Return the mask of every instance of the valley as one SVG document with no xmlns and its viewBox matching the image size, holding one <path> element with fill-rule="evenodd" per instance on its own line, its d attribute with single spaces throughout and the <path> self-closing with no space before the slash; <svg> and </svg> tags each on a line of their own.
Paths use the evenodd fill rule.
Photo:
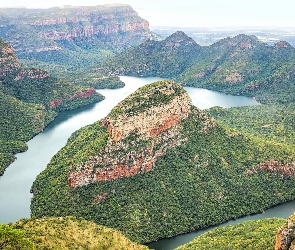
<svg viewBox="0 0 295 250">
<path fill-rule="evenodd" d="M 292 246 L 293 236 L 284 234 L 293 222 L 292 215 L 285 226 L 281 226 L 285 220 L 272 218 L 246 223 L 247 219 L 279 216 L 286 218 L 291 215 L 295 197 L 294 188 L 295 166 L 294 129 L 295 54 L 293 32 L 289 29 L 255 29 L 218 30 L 186 28 L 184 32 L 172 27 L 150 29 L 148 21 L 140 17 L 131 6 L 123 4 L 111 4 L 92 7 L 67 6 L 47 9 L 28 9 L 20 8 L 0 9 L 0 96 L 1 100 L 0 167 L 0 222 L 15 224 L 0 225 L 0 249 L 3 232 L 15 238 L 19 234 L 19 243 L 31 249 L 60 242 L 64 249 L 75 247 L 71 237 L 81 237 L 76 246 L 89 246 L 90 241 L 96 246 L 114 248 L 121 243 L 135 249 L 146 248 L 129 241 L 145 244 L 156 249 L 173 249 L 183 243 L 182 233 L 188 242 L 190 233 L 227 222 L 233 224 L 241 220 L 246 222 L 232 227 L 217 228 L 181 247 L 180 249 L 203 249 L 204 245 L 221 249 L 233 243 L 237 249 L 272 249 L 275 244 L 277 250 L 288 240 L 287 249 Z M 85 239 L 77 233 L 66 234 L 59 225 L 75 225 L 99 237 L 107 236 L 109 242 L 103 243 Z M 49 230 L 62 237 L 47 238 L 44 242 L 36 236 L 50 220 L 55 225 Z M 211 246 L 207 237 L 212 237 L 215 243 Z M 251 239 L 251 231 L 256 232 L 256 239 Z M 234 237 L 231 232 L 241 232 Z M 274 216 L 268 211 L 277 211 Z"/>
</svg>

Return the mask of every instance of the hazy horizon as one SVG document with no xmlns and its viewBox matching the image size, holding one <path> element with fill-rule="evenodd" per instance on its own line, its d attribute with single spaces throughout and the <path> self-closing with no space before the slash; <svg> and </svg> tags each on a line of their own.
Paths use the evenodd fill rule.
<svg viewBox="0 0 295 250">
<path fill-rule="evenodd" d="M 117 1 L 105 0 L 101 1 L 89 0 L 52 0 L 48 2 L 33 0 L 11 0 L 10 2 L 0 2 L 0 8 L 11 7 L 42 8 L 46 8 L 66 5 L 77 6 L 90 6 L 116 3 L 129 4 L 137 11 L 139 15 L 150 22 L 150 26 L 191 27 L 250 27 L 265 27 L 295 27 L 295 20 L 293 12 L 295 8 L 295 2 L 290 0 L 283 0 L 274 4 L 265 0 L 257 1 L 253 0 L 243 1 L 226 0 L 222 1 L 214 0 L 206 0 L 206 2 L 198 0 L 195 1 L 191 0 L 176 1 L 172 2 L 167 0 L 159 1 L 153 0 L 147 1 L 125 0 Z"/>
</svg>

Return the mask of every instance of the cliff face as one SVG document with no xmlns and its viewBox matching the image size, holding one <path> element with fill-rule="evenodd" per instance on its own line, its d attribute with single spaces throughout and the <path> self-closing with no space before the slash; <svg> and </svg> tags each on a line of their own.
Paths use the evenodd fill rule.
<svg viewBox="0 0 295 250">
<path fill-rule="evenodd" d="M 0 42 L 0 79 L 8 75 L 9 73 L 14 71 L 20 68 L 20 63 L 15 54 L 11 46 L 3 41 L 1 39 Z"/>
<path fill-rule="evenodd" d="M 53 8 L 45 10 L 15 9 L 0 9 L 0 32 L 1 37 L 9 41 L 18 53 L 28 53 L 57 50 L 58 51 L 63 49 L 63 46 L 55 42 L 64 40 L 71 41 L 75 39 L 96 37 L 103 42 L 108 41 L 112 35 L 113 44 L 115 49 L 121 49 L 120 46 L 124 43 L 126 47 L 134 44 L 138 44 L 143 41 L 152 36 L 152 34 L 149 30 L 149 23 L 143 19 L 128 5 L 114 4 L 116 5 L 105 5 L 89 7 L 73 7 Z M 118 36 L 114 39 L 113 35 Z"/>
<path fill-rule="evenodd" d="M 173 81 L 166 81 L 155 84 L 152 88 L 141 88 L 115 107 L 111 113 L 105 118 L 101 122 L 102 127 L 106 127 L 108 132 L 108 138 L 105 147 L 98 152 L 97 155 L 90 156 L 88 160 L 75 167 L 70 168 L 68 177 L 69 185 L 72 188 L 99 181 L 107 181 L 132 176 L 141 173 L 150 171 L 153 169 L 156 159 L 161 156 L 169 149 L 184 142 L 188 139 L 180 133 L 182 127 L 181 122 L 186 119 L 191 112 L 192 103 L 187 93 Z M 210 126 L 214 126 L 214 123 L 209 122 Z M 155 100 L 155 93 L 157 99 Z"/>
</svg>

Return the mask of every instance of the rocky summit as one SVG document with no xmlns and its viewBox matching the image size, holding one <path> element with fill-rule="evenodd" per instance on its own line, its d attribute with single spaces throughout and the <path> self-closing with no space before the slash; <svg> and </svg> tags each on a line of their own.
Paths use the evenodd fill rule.
<svg viewBox="0 0 295 250">
<path fill-rule="evenodd" d="M 105 118 L 101 122 L 102 127 L 106 127 L 108 131 L 108 139 L 106 145 L 96 155 L 92 156 L 85 162 L 81 163 L 75 168 L 70 170 L 69 175 L 69 184 L 72 188 L 88 184 L 92 182 L 113 180 L 119 178 L 129 177 L 141 173 L 151 171 L 155 165 L 157 158 L 161 156 L 169 149 L 183 143 L 187 138 L 180 134 L 181 127 L 180 122 L 187 118 L 191 111 L 192 103 L 187 93 L 178 85 L 172 81 L 154 83 L 153 87 L 145 87 L 141 88 L 127 98 L 122 102 Z M 134 137 L 134 140 L 129 140 Z"/>
</svg>

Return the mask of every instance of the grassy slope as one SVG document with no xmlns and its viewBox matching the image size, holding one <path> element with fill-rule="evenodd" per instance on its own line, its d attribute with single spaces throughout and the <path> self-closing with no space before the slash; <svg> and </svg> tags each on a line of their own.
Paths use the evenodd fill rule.
<svg viewBox="0 0 295 250">
<path fill-rule="evenodd" d="M 97 225 L 95 223 L 78 218 L 70 217 L 66 217 L 62 218 L 52 218 L 30 219 L 23 219 L 13 224 L 12 223 L 8 229 L 6 225 L 0 225 L 0 247 L 5 241 L 4 249 L 82 249 L 114 249 L 119 250 L 128 249 L 147 249 L 147 247 L 139 245 L 130 241 L 120 233 L 112 229 Z M 5 234 L 4 228 L 8 233 Z"/>
</svg>

